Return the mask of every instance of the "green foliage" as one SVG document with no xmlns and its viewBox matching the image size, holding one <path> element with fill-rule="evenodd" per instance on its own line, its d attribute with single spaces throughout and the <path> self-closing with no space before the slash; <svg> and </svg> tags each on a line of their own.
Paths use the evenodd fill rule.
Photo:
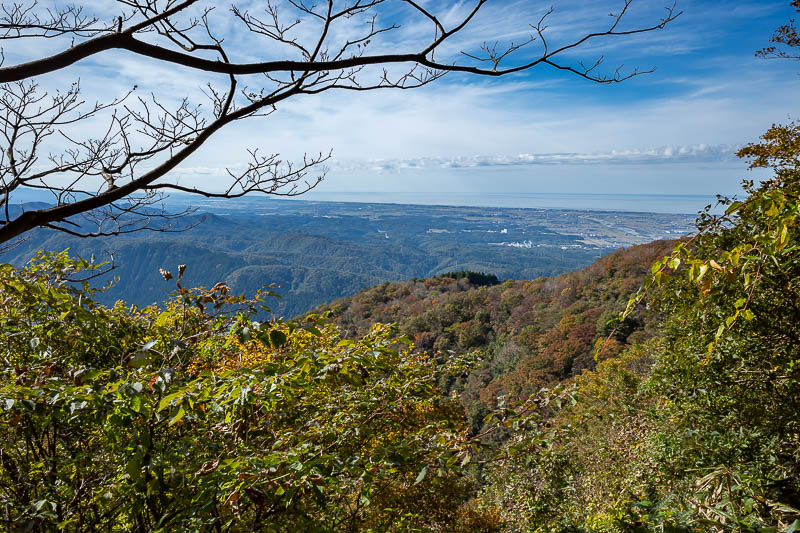
<svg viewBox="0 0 800 533">
<path fill-rule="evenodd" d="M 482 496 L 483 504 L 503 508 L 506 531 L 570 531 L 578 525 L 592 531 L 623 531 L 615 528 L 628 504 L 650 493 L 654 482 L 654 465 L 648 461 L 647 447 L 641 445 L 655 429 L 650 411 L 654 402 L 639 389 L 649 372 L 649 352 L 656 347 L 656 340 L 633 348 L 621 356 L 600 363 L 595 371 L 578 376 L 569 385 L 541 393 L 535 400 L 533 412 L 522 417 L 532 428 L 514 435 L 505 448 L 506 454 L 490 473 L 490 483 Z"/>
<path fill-rule="evenodd" d="M 753 166 L 772 168 L 773 178 L 757 185 L 746 181 L 744 200 L 722 198 L 723 215 L 702 214 L 694 237 L 674 243 L 659 242 L 609 255 L 585 270 L 554 278 L 487 285 L 459 276 L 383 284 L 332 304 L 333 324 L 311 314 L 301 322 L 253 322 L 266 291 L 252 300 L 232 295 L 225 283 L 206 289 L 185 289 L 184 267 L 178 267 L 175 296 L 161 307 L 101 306 L 89 283 L 99 266 L 61 254 L 42 254 L 25 270 L 0 264 L 0 443 L 0 518 L 4 529 L 15 531 L 348 531 L 735 532 L 794 532 L 800 527 L 800 147 L 800 126 L 771 127 L 760 142 L 740 150 Z M 484 362 L 469 350 L 484 350 Z"/>
<path fill-rule="evenodd" d="M 91 273 L 94 265 L 62 255 L 42 255 L 25 270 L 0 265 L 0 443 L 0 529 L 15 531 L 311 531 L 436 529 L 455 524 L 459 506 L 473 489 L 459 470 L 472 450 L 457 403 L 441 395 L 434 385 L 445 375 L 462 375 L 472 363 L 470 357 L 454 357 L 443 367 L 424 354 L 412 353 L 406 340 L 395 336 L 391 327 L 377 325 L 360 339 L 342 339 L 335 327 L 310 320 L 304 324 L 251 322 L 248 316 L 260 302 L 231 296 L 223 283 L 205 291 L 181 288 L 183 268 L 179 266 L 177 294 L 163 307 L 129 308 L 120 303 L 110 309 L 96 303 L 89 285 L 68 283 L 68 279 Z"/>
<path fill-rule="evenodd" d="M 470 284 L 477 286 L 491 286 L 499 284 L 500 282 L 497 276 L 493 274 L 489 274 L 481 272 L 465 271 L 459 271 L 457 272 L 450 272 L 439 275 L 440 278 L 467 279 Z"/>
<path fill-rule="evenodd" d="M 666 329 L 668 345 L 655 369 L 652 387 L 669 401 L 669 414 L 679 421 L 673 429 L 670 462 L 677 468 L 690 467 L 711 477 L 698 480 L 698 487 L 706 487 L 704 499 L 698 498 L 697 512 L 719 522 L 738 522 L 743 529 L 779 524 L 800 517 L 800 500 L 800 428 L 796 414 L 800 409 L 798 390 L 800 351 L 800 205 L 797 198 L 800 191 L 800 129 L 794 125 L 771 128 L 760 144 L 746 147 L 739 155 L 753 158 L 753 166 L 772 166 L 775 176 L 757 187 L 747 183 L 749 197 L 741 202 L 730 201 L 724 218 L 711 221 L 690 251 L 684 252 L 694 268 L 670 282 L 656 302 L 669 316 Z M 721 491 L 714 487 L 722 483 L 740 488 Z M 717 507 L 725 513 L 715 516 Z"/>
<path fill-rule="evenodd" d="M 596 370 L 576 378 L 560 395 L 573 401 L 554 411 L 540 408 L 547 396 L 536 399 L 532 428 L 513 437 L 507 448 L 507 459 L 494 470 L 484 496 L 487 506 L 506 508 L 509 531 L 654 531 L 773 532 L 796 531 L 800 525 L 800 393 L 800 160 L 800 128 L 793 124 L 773 127 L 758 144 L 745 147 L 739 154 L 752 159 L 752 165 L 772 167 L 775 177 L 756 186 L 746 181 L 746 200 L 720 199 L 727 208 L 722 216 L 701 215 L 697 236 L 676 244 L 671 253 L 655 263 L 642 291 L 632 297 L 622 317 L 629 317 L 644 301 L 665 319 L 659 338 L 629 349 L 618 358 L 601 362 Z"/>
</svg>

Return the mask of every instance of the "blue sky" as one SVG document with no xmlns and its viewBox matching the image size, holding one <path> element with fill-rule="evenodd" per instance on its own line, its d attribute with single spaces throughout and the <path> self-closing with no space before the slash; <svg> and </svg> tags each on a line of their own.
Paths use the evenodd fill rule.
<svg viewBox="0 0 800 533">
<path fill-rule="evenodd" d="M 208 184 L 218 182 L 227 167 L 240 167 L 249 146 L 299 159 L 305 152 L 334 151 L 327 178 L 308 198 L 322 198 L 328 193 L 344 191 L 394 192 L 609 193 L 689 194 L 735 193 L 742 178 L 749 177 L 745 164 L 732 156 L 736 147 L 756 140 L 768 126 L 797 116 L 800 93 L 800 63 L 754 58 L 754 51 L 766 45 L 773 30 L 795 14 L 787 0 L 677 0 L 677 9 L 684 13 L 663 31 L 622 38 L 605 38 L 593 42 L 565 60 L 590 62 L 603 54 L 605 70 L 658 67 L 656 71 L 619 84 L 600 85 L 544 67 L 500 79 L 451 74 L 432 85 L 415 91 L 337 92 L 291 100 L 267 118 L 247 120 L 228 129 L 178 170 L 172 179 Z M 41 80 L 44 87 L 52 87 L 79 76 L 89 100 L 124 91 L 134 83 L 174 100 L 186 94 L 196 97 L 206 80 L 200 74 L 148 62 L 123 52 L 102 56 Z M 550 3 L 528 0 L 491 1 L 443 57 L 484 41 L 523 39 Z M 603 27 L 622 2 L 617 0 L 568 0 L 555 3 L 548 33 L 552 46 L 584 31 Z M 402 22 L 401 31 L 373 44 L 373 52 L 404 49 L 430 30 L 399 12 L 387 12 L 385 20 Z M 665 3 L 660 0 L 635 0 L 625 26 L 649 25 L 663 15 Z M 226 41 L 241 62 L 280 53 L 260 47 L 233 30 Z M 454 19 L 473 2 L 422 2 L 447 20 Z M 47 49 L 5 49 L 7 62 L 35 56 Z M 94 0 L 87 3 L 101 14 L 114 4 L 108 0 Z M 522 61 L 539 50 L 534 46 L 509 61 Z M 242 6 L 256 12 L 263 2 L 249 1 Z"/>
<path fill-rule="evenodd" d="M 740 180 L 748 175 L 742 162 L 732 156 L 736 146 L 754 141 L 773 122 L 784 121 L 796 111 L 800 95 L 799 64 L 754 58 L 753 51 L 765 45 L 773 29 L 793 15 L 786 1 L 732 2 L 682 1 L 678 5 L 685 13 L 664 31 L 605 43 L 591 52 L 606 54 L 607 69 L 620 64 L 645 68 L 657 66 L 656 72 L 615 85 L 601 86 L 542 68 L 501 80 L 477 80 L 455 76 L 414 96 L 394 95 L 371 104 L 382 111 L 361 113 L 348 105 L 354 116 L 362 117 L 365 135 L 355 135 L 350 147 L 368 146 L 375 164 L 361 169 L 361 154 L 345 147 L 337 152 L 343 163 L 341 171 L 336 165 L 321 191 L 341 189 L 527 192 L 691 193 L 704 194 L 737 192 Z M 570 5 L 560 4 L 561 11 L 582 11 L 580 1 Z M 648 0 L 646 8 L 661 3 Z M 645 8 L 641 21 L 652 11 Z M 386 144 L 378 147 L 373 139 Z"/>
</svg>

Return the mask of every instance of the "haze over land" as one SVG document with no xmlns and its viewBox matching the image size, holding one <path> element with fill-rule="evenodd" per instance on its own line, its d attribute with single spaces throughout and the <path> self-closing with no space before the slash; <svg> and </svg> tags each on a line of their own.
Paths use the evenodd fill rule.
<svg viewBox="0 0 800 533">
<path fill-rule="evenodd" d="M 250 294 L 264 285 L 274 283 L 283 299 L 269 304 L 276 314 L 291 317 L 316 306 L 383 282 L 435 276 L 449 271 L 468 270 L 487 272 L 505 279 L 528 279 L 565 272 L 583 267 L 612 250 L 658 239 L 674 239 L 690 231 L 694 215 L 593 210 L 544 209 L 293 201 L 252 198 L 229 201 L 190 201 L 199 208 L 194 215 L 177 221 L 176 228 L 197 225 L 180 233 L 137 233 L 104 239 L 78 239 L 47 230 L 37 230 L 6 259 L 22 266 L 40 248 L 57 251 L 69 248 L 72 254 L 104 260 L 113 256 L 120 281 L 100 298 L 110 304 L 119 298 L 140 306 L 163 300 L 172 286 L 161 279 L 159 268 L 174 269 L 177 264 L 187 264 L 186 284 L 209 287 L 220 281 L 228 282 L 234 291 Z M 179 212 L 188 200 L 181 196 L 170 203 Z M 595 205 L 609 205 L 608 197 L 600 197 Z"/>
</svg>

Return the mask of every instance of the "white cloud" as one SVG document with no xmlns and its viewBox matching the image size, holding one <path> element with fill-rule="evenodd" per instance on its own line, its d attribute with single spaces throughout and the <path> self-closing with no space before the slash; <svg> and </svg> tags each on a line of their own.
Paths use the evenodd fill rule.
<svg viewBox="0 0 800 533">
<path fill-rule="evenodd" d="M 672 163 L 713 164 L 729 160 L 734 146 L 753 141 L 772 123 L 785 120 L 787 112 L 795 110 L 800 79 L 791 68 L 777 62 L 757 62 L 750 51 L 708 55 L 694 53 L 716 41 L 737 38 L 727 25 L 753 21 L 753 28 L 735 31 L 753 33 L 759 18 L 775 13 L 779 2 L 741 1 L 732 9 L 717 1 L 678 0 L 687 13 L 666 31 L 629 39 L 602 39 L 583 50 L 584 57 L 609 52 L 608 64 L 630 59 L 647 69 L 652 55 L 660 56 L 663 68 L 654 74 L 611 87 L 591 85 L 579 79 L 555 76 L 548 67 L 502 80 L 480 80 L 454 74 L 429 87 L 416 91 L 342 92 L 290 99 L 273 116 L 236 123 L 217 134 L 205 148 L 190 158 L 174 177 L 181 180 L 222 178 L 225 166 L 240 168 L 248 147 L 292 158 L 333 149 L 332 175 L 364 174 L 359 186 L 369 189 L 377 179 L 374 174 L 426 170 L 485 170 L 486 187 L 492 187 L 490 169 L 621 166 L 665 167 Z M 63 86 L 80 76 L 88 102 L 121 96 L 136 82 L 143 97 L 155 90 L 168 104 L 188 95 L 200 103 L 199 90 L 207 81 L 224 80 L 224 76 L 198 74 L 190 70 L 140 59 L 127 52 L 115 52 L 40 79 L 44 88 Z M 488 2 L 467 34 L 459 35 L 442 54 L 442 60 L 485 40 L 514 41 L 531 34 L 527 22 L 536 21 L 547 6 L 531 0 Z M 606 22 L 608 12 L 620 6 L 619 0 L 588 3 L 583 0 L 564 0 L 558 3 L 548 31 L 552 47 Z M 238 60 L 249 61 L 277 57 L 274 49 L 261 46 L 265 39 L 254 40 L 233 22 L 219 25 Z M 429 22 L 416 20 L 385 39 L 375 39 L 373 52 L 408 50 L 431 35 Z M 663 1 L 635 1 L 629 25 L 640 24 L 662 15 Z M 7 49 L 8 64 L 52 50 L 58 40 L 46 42 L 41 50 L 33 39 L 30 48 Z M 427 0 L 424 5 L 439 7 L 444 20 L 456 20 L 472 3 Z M 352 36 L 353 24 L 331 34 L 338 41 Z M 766 40 L 774 24 L 757 26 Z M 101 130 L 104 122 L 99 119 L 85 131 Z M 102 10 L 107 0 L 92 0 L 95 9 Z M 263 8 L 263 2 L 247 1 L 252 9 Z M 252 75 L 245 80 L 256 85 L 261 80 Z M 225 14 L 221 4 L 215 14 Z M 540 51 L 534 44 L 528 53 Z"/>
<path fill-rule="evenodd" d="M 378 159 L 358 161 L 336 161 L 330 165 L 330 169 L 338 173 L 369 171 L 380 172 L 394 172 L 404 170 L 425 170 L 467 168 L 481 168 L 519 166 L 560 165 L 609 165 L 644 164 L 713 163 L 736 161 L 735 153 L 738 147 L 729 145 L 711 146 L 699 144 L 687 146 L 667 146 L 642 150 L 628 150 L 592 153 L 548 153 L 536 154 L 528 153 L 509 155 L 481 155 L 446 157 L 428 157 L 409 159 Z"/>
</svg>

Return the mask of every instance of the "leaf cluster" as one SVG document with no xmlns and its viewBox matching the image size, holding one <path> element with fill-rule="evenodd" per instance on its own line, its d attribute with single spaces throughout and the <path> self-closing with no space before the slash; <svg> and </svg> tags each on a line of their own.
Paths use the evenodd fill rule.
<svg viewBox="0 0 800 533">
<path fill-rule="evenodd" d="M 473 363 L 472 356 L 455 357 L 444 366 L 417 352 L 389 326 L 377 325 L 360 339 L 343 339 L 335 327 L 314 319 L 302 323 L 252 322 L 248 310 L 260 302 L 230 295 L 224 287 L 194 290 L 180 286 L 166 306 L 140 309 L 119 303 L 110 309 L 96 303 L 87 287 L 62 282 L 65 272 L 80 273 L 92 265 L 61 254 L 40 257 L 32 266 L 19 270 L 4 264 L 0 269 L 0 355 L 5 360 L 0 376 L 0 520 L 4 530 L 34 531 L 328 531 L 429 527 L 451 523 L 472 489 L 460 466 L 474 447 L 465 432 L 464 419 L 457 402 L 441 395 L 435 384 L 446 374 L 463 374 Z"/>
</svg>

